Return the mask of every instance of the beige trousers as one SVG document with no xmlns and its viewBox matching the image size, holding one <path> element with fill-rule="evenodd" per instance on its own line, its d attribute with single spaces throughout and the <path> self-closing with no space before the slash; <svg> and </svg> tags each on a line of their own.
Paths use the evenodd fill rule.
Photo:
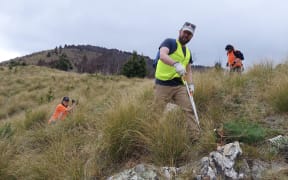
<svg viewBox="0 0 288 180">
<path fill-rule="evenodd" d="M 185 112 L 187 125 L 188 131 L 189 134 L 193 136 L 198 136 L 200 132 L 198 127 L 193 118 L 194 118 L 194 114 L 193 112 L 191 103 L 185 86 L 165 86 L 156 84 L 155 87 L 155 98 L 154 100 L 158 107 L 164 109 L 167 103 L 170 102 L 174 103 L 180 106 L 183 111 Z M 196 138 L 198 137 L 193 137 Z"/>
</svg>

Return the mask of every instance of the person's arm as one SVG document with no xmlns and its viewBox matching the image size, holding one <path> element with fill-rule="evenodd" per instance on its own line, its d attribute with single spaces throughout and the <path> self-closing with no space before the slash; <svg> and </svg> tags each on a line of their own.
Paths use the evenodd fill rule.
<svg viewBox="0 0 288 180">
<path fill-rule="evenodd" d="M 72 105 L 67 107 L 66 111 L 69 112 L 73 110 L 73 109 L 76 105 L 75 101 L 74 103 L 73 101 Z"/>
<path fill-rule="evenodd" d="M 184 66 L 180 63 L 179 62 L 175 62 L 169 55 L 169 48 L 165 47 L 161 47 L 160 50 L 160 60 L 164 63 L 171 66 L 175 66 L 174 67 L 177 73 L 181 76 L 185 75 L 186 71 Z"/>
<path fill-rule="evenodd" d="M 160 58 L 162 61 L 164 63 L 168 65 L 172 66 L 176 63 L 169 55 L 169 48 L 165 47 L 161 47 L 160 50 Z"/>
<path fill-rule="evenodd" d="M 73 112 L 71 111 L 76 107 L 77 103 L 78 105 L 77 100 L 72 100 L 72 105 L 67 107 L 66 111 L 69 113 L 69 112 Z"/>
</svg>

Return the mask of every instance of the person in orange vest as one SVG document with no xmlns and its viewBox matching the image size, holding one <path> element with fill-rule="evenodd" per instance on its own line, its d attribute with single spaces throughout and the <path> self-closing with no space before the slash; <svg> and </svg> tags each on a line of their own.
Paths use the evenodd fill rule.
<svg viewBox="0 0 288 180">
<path fill-rule="evenodd" d="M 77 105 L 76 104 L 75 100 L 72 100 L 72 104 L 73 105 L 69 106 L 69 97 L 63 97 L 63 98 L 60 104 L 57 105 L 55 110 L 53 114 L 50 119 L 49 118 L 48 124 L 53 124 L 57 122 L 59 120 L 65 121 L 64 120 L 68 114 L 68 113 L 72 112 L 73 108 Z"/>
<path fill-rule="evenodd" d="M 226 45 L 225 49 L 227 52 L 227 61 L 226 66 L 229 67 L 231 73 L 232 72 L 236 72 L 241 73 L 243 70 L 243 65 L 242 60 L 244 60 L 244 56 L 243 55 L 239 50 L 235 50 L 233 46 L 229 44 L 227 45 Z"/>
</svg>

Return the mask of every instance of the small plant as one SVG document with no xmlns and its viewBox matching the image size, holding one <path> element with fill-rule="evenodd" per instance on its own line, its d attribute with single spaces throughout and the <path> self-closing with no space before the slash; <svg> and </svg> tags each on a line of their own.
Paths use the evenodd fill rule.
<svg viewBox="0 0 288 180">
<path fill-rule="evenodd" d="M 224 136 L 227 142 L 228 141 L 235 141 L 235 140 L 246 143 L 251 144 L 253 144 L 264 140 L 266 133 L 265 129 L 263 128 L 259 125 L 253 122 L 249 122 L 244 120 L 235 120 L 233 121 L 224 123 Z"/>
<path fill-rule="evenodd" d="M 14 132 L 13 131 L 11 127 L 11 124 L 9 123 L 5 123 L 4 126 L 0 127 L 0 138 L 8 138 L 12 136 Z"/>
<path fill-rule="evenodd" d="M 51 87 L 50 89 L 49 87 L 49 90 L 47 94 L 46 93 L 46 98 L 47 102 L 51 102 L 54 98 L 54 94 Z"/>
</svg>

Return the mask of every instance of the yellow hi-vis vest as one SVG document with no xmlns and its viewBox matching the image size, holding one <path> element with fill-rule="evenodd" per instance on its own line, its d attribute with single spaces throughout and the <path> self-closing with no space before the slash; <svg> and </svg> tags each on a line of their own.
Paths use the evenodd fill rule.
<svg viewBox="0 0 288 180">
<path fill-rule="evenodd" d="M 163 63 L 161 59 L 159 59 L 158 62 L 155 74 L 155 77 L 160 80 L 166 81 L 167 80 L 171 80 L 175 78 L 180 77 L 173 66 L 168 65 L 164 63 Z M 182 46 L 178 40 L 176 40 L 177 46 L 177 47 L 176 51 L 169 55 L 173 60 L 180 63 L 186 68 L 189 62 L 191 54 L 188 48 L 186 46 L 186 56 L 184 57 Z"/>
</svg>

